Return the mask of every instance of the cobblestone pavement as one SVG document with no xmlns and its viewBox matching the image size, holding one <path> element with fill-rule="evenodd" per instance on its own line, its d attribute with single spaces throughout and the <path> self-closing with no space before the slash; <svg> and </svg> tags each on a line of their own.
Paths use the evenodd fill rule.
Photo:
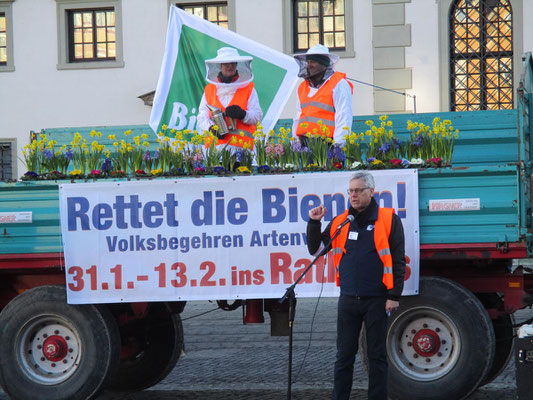
<svg viewBox="0 0 533 400">
<path fill-rule="evenodd" d="M 182 315 L 185 338 L 185 350 L 176 367 L 164 381 L 148 390 L 132 394 L 105 392 L 97 400 L 158 400 L 177 399 L 190 400 L 194 399 L 211 400 L 273 400 L 286 398 L 287 379 L 288 337 L 270 337 L 270 319 L 265 312 L 265 324 L 255 324 L 243 325 L 241 309 L 231 312 L 217 310 L 195 318 L 190 317 L 216 308 L 216 303 L 202 302 L 190 302 Z M 332 375 L 335 352 L 335 341 L 336 299 L 320 299 L 311 333 L 311 324 L 318 299 L 299 299 L 296 311 L 296 319 L 294 327 L 293 382 L 292 398 L 296 400 L 319 400 L 331 398 Z M 514 363 L 510 362 L 506 369 L 496 380 L 473 393 L 468 400 L 516 400 L 516 389 Z M 353 390 L 351 399 L 366 399 L 367 377 L 358 358 L 356 364 Z M 0 400 L 4 400 L 8 397 L 0 391 Z M 517 317 L 518 321 L 524 320 L 526 315 Z"/>
<path fill-rule="evenodd" d="M 185 353 L 171 374 L 157 386 L 139 393 L 119 396 L 112 393 L 104 393 L 98 400 L 124 399 L 133 400 L 199 399 L 212 400 L 273 400 L 286 398 L 287 379 L 288 337 L 270 337 L 270 319 L 265 312 L 265 324 L 242 325 L 242 311 L 225 312 L 218 310 L 196 318 L 185 319 L 217 307 L 215 303 L 196 302 L 187 304 L 182 315 L 185 334 Z M 310 342 L 311 323 L 318 299 L 298 299 L 294 329 L 293 382 L 292 398 L 296 400 L 316 400 L 329 399 L 331 395 L 333 365 L 335 356 L 336 316 L 336 299 L 320 299 L 312 330 L 312 337 Z M 510 363 L 506 370 L 494 381 L 472 394 L 468 400 L 516 400 L 514 364 Z M 354 385 L 351 399 L 366 399 L 367 376 L 358 357 L 356 363 Z M 305 362 L 301 363 L 309 346 Z"/>
</svg>

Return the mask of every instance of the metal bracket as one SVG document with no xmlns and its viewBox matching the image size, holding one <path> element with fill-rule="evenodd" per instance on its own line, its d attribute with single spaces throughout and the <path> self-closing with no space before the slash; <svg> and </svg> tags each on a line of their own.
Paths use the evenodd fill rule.
<svg viewBox="0 0 533 400">
<path fill-rule="evenodd" d="M 502 243 L 498 243 L 496 246 L 498 250 L 502 253 L 507 253 L 509 249 L 509 244 L 508 242 L 504 242 Z"/>
</svg>

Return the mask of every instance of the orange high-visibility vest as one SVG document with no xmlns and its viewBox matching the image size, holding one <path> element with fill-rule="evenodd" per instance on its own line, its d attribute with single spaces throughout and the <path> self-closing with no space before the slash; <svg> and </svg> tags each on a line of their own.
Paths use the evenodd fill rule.
<svg viewBox="0 0 533 400">
<path fill-rule="evenodd" d="M 309 97 L 310 88 L 307 81 L 302 82 L 298 89 L 298 94 L 301 108 L 301 112 L 296 133 L 297 136 L 301 136 L 307 133 L 318 134 L 332 138 L 335 130 L 335 110 L 333 100 L 333 90 L 340 81 L 346 77 L 345 73 L 335 72 L 318 90 L 312 97 Z M 322 121 L 322 131 L 317 121 Z M 351 88 L 353 93 L 353 85 L 348 81 Z"/>
<path fill-rule="evenodd" d="M 217 145 L 225 144 L 229 143 L 231 145 L 242 148 L 246 142 L 248 145 L 248 149 L 253 150 L 254 140 L 253 135 L 256 129 L 255 125 L 244 124 L 241 120 L 236 120 L 236 129 L 232 132 L 228 133 L 223 139 L 217 139 Z M 228 106 L 233 105 L 239 105 L 245 111 L 247 108 L 248 101 L 252 93 L 255 84 L 251 81 L 249 84 L 241 88 L 237 89 Z M 210 105 L 225 111 L 226 107 L 221 104 L 217 96 L 217 88 L 215 84 L 210 84 L 205 87 L 205 94 L 206 102 Z M 206 147 L 209 147 L 210 143 L 206 143 Z M 209 114 L 210 118 L 212 114 L 210 110 Z M 244 135 L 240 135 L 242 131 Z M 231 138 L 235 138 L 233 142 Z M 229 124 L 226 117 L 226 122 Z"/>
<path fill-rule="evenodd" d="M 374 228 L 374 243 L 379 256 L 383 264 L 383 283 L 389 290 L 393 288 L 393 262 L 388 239 L 390 234 L 392 223 L 392 217 L 394 213 L 394 209 L 390 208 L 382 208 L 380 207 L 378 211 L 378 218 L 375 223 Z M 332 247 L 333 263 L 336 269 L 336 284 L 340 287 L 339 267 L 342 256 L 346 253 L 345 245 L 348 237 L 350 224 L 347 224 L 341 228 L 341 232 L 333 242 Z M 347 209 L 344 213 L 336 217 L 332 222 L 330 230 L 330 236 L 333 237 L 339 225 L 346 220 L 349 211 Z"/>
</svg>

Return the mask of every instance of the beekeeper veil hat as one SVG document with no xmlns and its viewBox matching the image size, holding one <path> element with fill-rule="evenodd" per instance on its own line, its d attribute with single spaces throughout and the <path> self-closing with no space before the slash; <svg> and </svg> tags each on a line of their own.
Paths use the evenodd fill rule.
<svg viewBox="0 0 533 400">
<path fill-rule="evenodd" d="M 299 66 L 299 77 L 307 77 L 307 60 L 313 60 L 318 62 L 324 65 L 328 68 L 333 68 L 339 59 L 338 55 L 330 53 L 328 47 L 321 44 L 317 44 L 312 47 L 305 53 L 294 54 L 293 58 L 294 57 L 297 62 Z"/>
<path fill-rule="evenodd" d="M 250 56 L 241 56 L 235 48 L 227 47 L 222 47 L 217 52 L 217 56 L 214 58 L 205 60 L 206 68 L 206 80 L 210 83 L 217 85 L 226 85 L 245 86 L 253 80 L 252 66 L 251 65 L 253 58 Z M 231 83 L 222 83 L 219 78 L 219 74 L 221 71 L 221 63 L 237 63 L 237 68 L 238 79 Z"/>
</svg>

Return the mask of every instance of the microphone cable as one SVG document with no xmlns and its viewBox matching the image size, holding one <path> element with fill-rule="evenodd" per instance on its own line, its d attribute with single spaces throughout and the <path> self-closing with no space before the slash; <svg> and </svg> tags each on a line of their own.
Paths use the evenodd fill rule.
<svg viewBox="0 0 533 400">
<path fill-rule="evenodd" d="M 323 291 L 325 280 L 325 273 L 327 266 L 327 255 L 325 255 L 323 272 L 321 281 L 321 287 L 313 315 L 310 328 L 310 332 L 308 344 L 301 364 L 297 374 L 292 383 L 296 383 L 302 371 L 311 345 L 313 333 L 313 328 L 319 304 Z"/>
</svg>

